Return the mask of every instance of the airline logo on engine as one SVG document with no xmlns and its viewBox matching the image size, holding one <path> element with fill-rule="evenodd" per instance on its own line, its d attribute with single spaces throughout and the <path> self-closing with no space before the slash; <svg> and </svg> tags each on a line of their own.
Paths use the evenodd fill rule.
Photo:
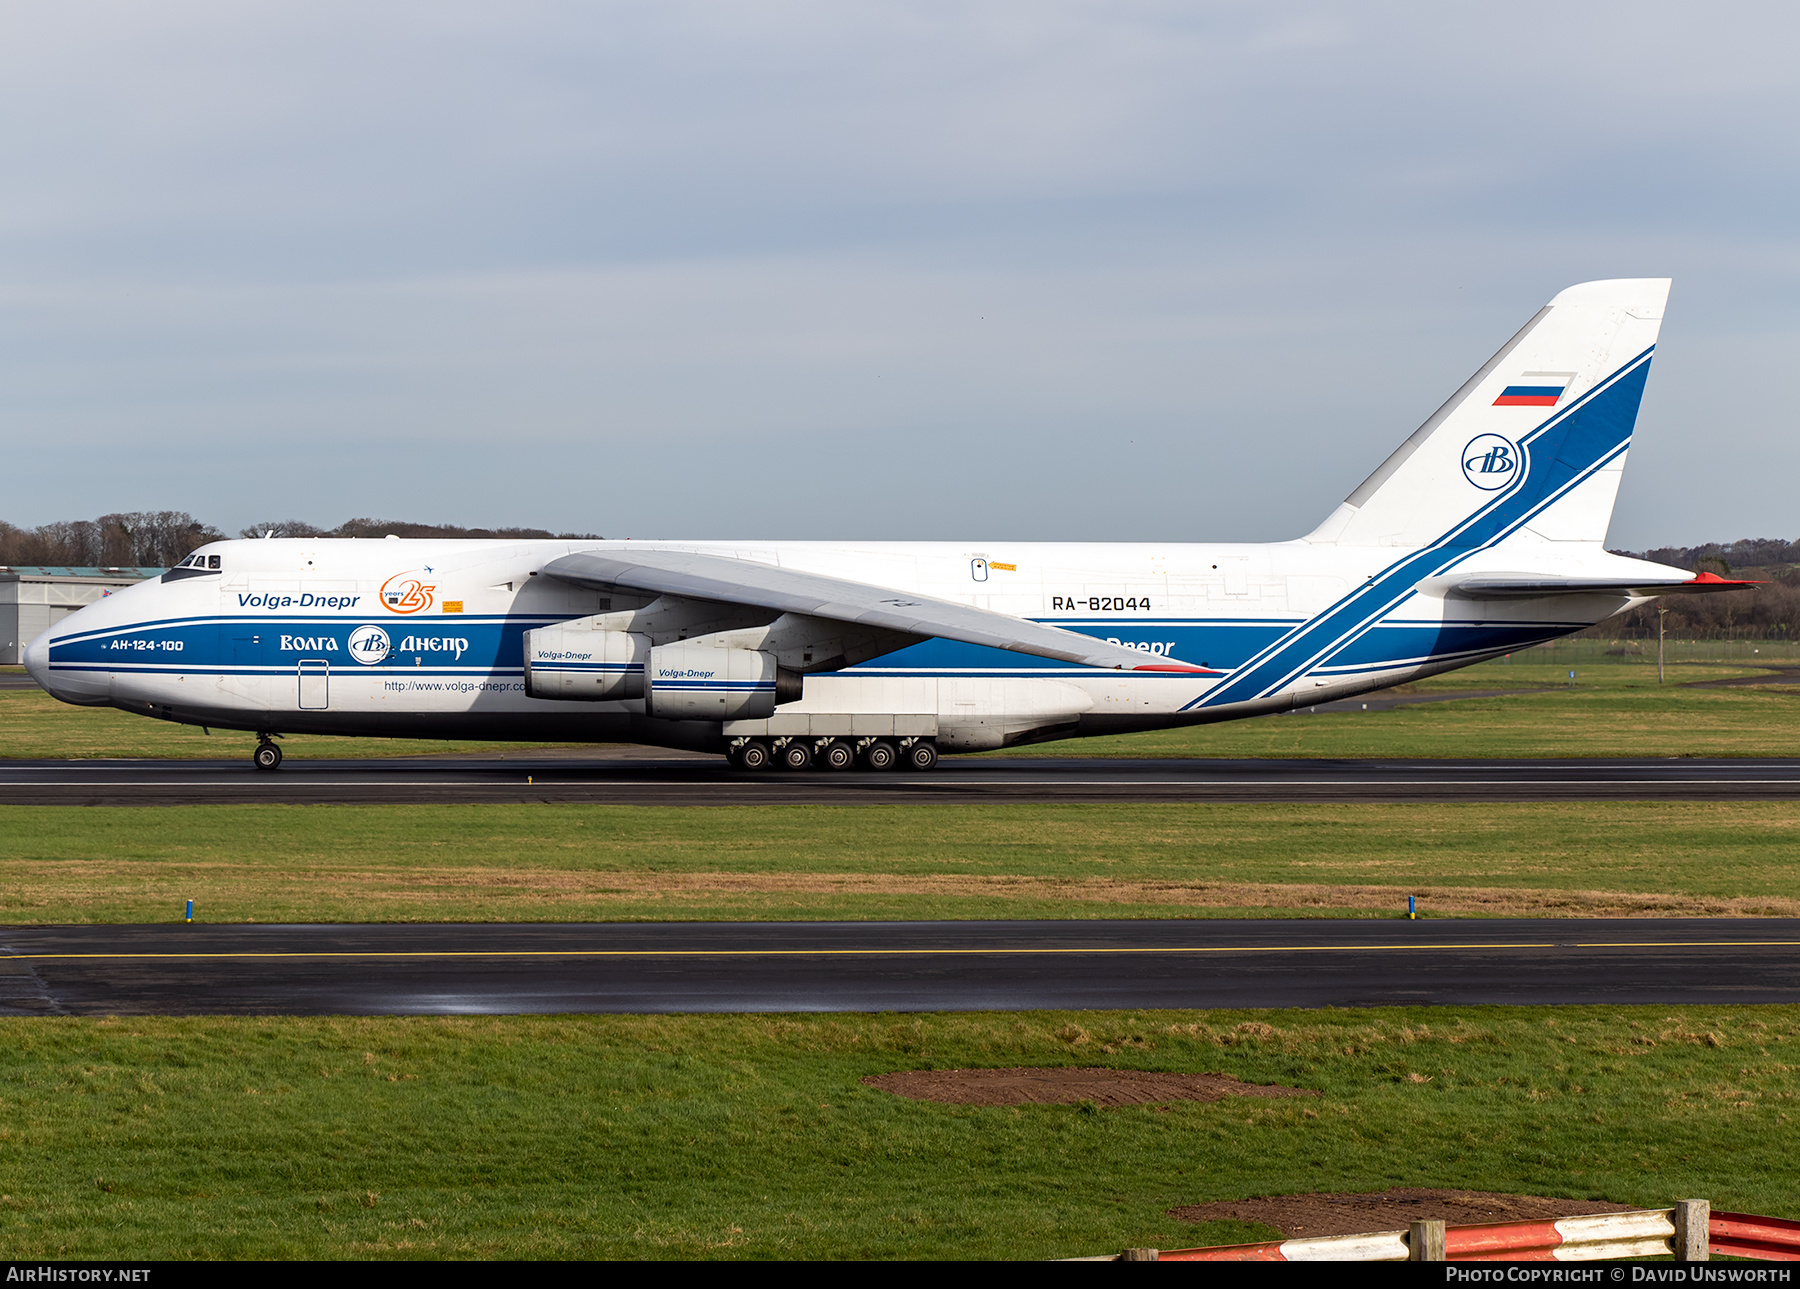
<svg viewBox="0 0 1800 1289">
<path fill-rule="evenodd" d="M 418 569 L 391 576 L 380 588 L 379 598 L 384 608 L 393 613 L 407 615 L 419 613 L 432 607 L 436 586 L 422 582 Z"/>
</svg>

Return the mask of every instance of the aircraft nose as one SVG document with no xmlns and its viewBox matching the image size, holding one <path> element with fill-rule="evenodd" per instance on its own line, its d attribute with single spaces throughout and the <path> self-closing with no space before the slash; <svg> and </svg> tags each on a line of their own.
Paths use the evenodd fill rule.
<svg viewBox="0 0 1800 1289">
<path fill-rule="evenodd" d="M 24 668 L 40 686 L 47 690 L 51 689 L 49 674 L 49 648 L 51 633 L 47 631 L 40 634 L 27 645 L 23 657 Z"/>
<path fill-rule="evenodd" d="M 104 674 L 53 672 L 50 665 L 52 644 L 57 633 L 52 630 L 43 632 L 27 645 L 23 659 L 26 670 L 41 687 L 61 701 L 81 705 L 105 705 L 109 700 L 110 676 Z"/>
</svg>

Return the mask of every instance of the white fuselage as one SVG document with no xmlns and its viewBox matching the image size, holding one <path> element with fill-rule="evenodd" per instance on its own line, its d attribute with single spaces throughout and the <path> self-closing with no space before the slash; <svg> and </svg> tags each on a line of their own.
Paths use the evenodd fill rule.
<svg viewBox="0 0 1800 1289">
<path fill-rule="evenodd" d="M 57 697 L 198 724 L 272 732 L 595 741 L 622 739 L 671 746 L 718 748 L 733 734 L 837 732 L 831 721 L 881 730 L 887 717 L 927 720 L 945 750 L 973 750 L 1057 737 L 1141 730 L 1263 714 L 1354 695 L 1480 660 L 1583 628 L 1637 601 L 1620 594 L 1474 601 L 1432 591 L 1430 580 L 1384 585 L 1417 551 L 1301 541 L 1234 545 L 1175 544 L 461 541 L 281 539 L 219 542 L 200 552 L 218 563 L 130 588 L 73 615 L 31 645 L 27 665 Z M 525 630 L 648 605 L 657 597 L 584 590 L 538 571 L 573 551 L 695 550 L 952 601 L 1107 639 L 1206 670 L 1111 671 L 934 638 L 839 670 L 806 674 L 803 696 L 762 724 L 656 720 L 640 699 L 584 703 L 530 697 L 520 652 Z M 1565 544 L 1534 561 L 1572 575 L 1605 573 L 1617 560 L 1592 546 Z M 1517 558 L 1479 551 L 1458 565 L 1463 575 Z M 805 674 L 811 656 L 783 662 Z"/>
</svg>

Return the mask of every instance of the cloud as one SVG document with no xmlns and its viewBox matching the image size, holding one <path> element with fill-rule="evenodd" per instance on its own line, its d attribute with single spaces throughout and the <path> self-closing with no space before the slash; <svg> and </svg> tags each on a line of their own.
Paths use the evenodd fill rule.
<svg viewBox="0 0 1800 1289">
<path fill-rule="evenodd" d="M 366 511 L 654 533 L 915 537 L 971 533 L 1067 538 L 1278 538 L 1307 529 L 1555 289 L 1591 277 L 1674 274 L 1677 290 L 1613 539 L 1627 545 L 1789 532 L 1782 477 L 1800 461 L 1784 412 L 1795 320 L 1793 12 L 1774 5 L 1523 5 L 1496 12 L 1441 5 L 907 4 L 189 5 L 10 8 L 0 59 L 0 409 L 30 473 L 0 498 L 15 523 L 135 506 L 183 506 L 229 528 L 278 511 L 329 521 Z M 1728 486 L 1691 469 L 1696 450 L 1722 440 L 1767 468 Z"/>
</svg>

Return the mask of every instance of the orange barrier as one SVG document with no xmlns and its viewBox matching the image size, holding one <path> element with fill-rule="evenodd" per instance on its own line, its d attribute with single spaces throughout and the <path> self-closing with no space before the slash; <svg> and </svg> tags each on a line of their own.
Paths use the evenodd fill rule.
<svg viewBox="0 0 1800 1289">
<path fill-rule="evenodd" d="M 1564 1235 L 1554 1220 L 1445 1227 L 1445 1252 L 1447 1261 L 1482 1261 L 1555 1260 L 1555 1250 L 1564 1243 Z"/>
<path fill-rule="evenodd" d="M 1674 1210 L 1642 1210 L 1623 1213 L 1592 1215 L 1552 1220 L 1446 1227 L 1445 1256 L 1447 1261 L 1595 1260 L 1659 1255 L 1674 1252 Z"/>
<path fill-rule="evenodd" d="M 1441 1227 L 1431 1222 L 1415 1223 L 1413 1229 L 1162 1251 L 1132 1250 L 1131 1260 L 1212 1261 L 1392 1261 L 1442 1259 L 1446 1261 L 1572 1261 L 1649 1257 L 1672 1254 L 1684 1260 L 1706 1260 L 1712 1253 L 1757 1259 L 1800 1261 L 1800 1222 L 1733 1213 L 1712 1213 L 1704 1200 L 1685 1200 L 1673 1208 L 1590 1215 L 1551 1220 Z M 1437 1248 L 1435 1231 L 1442 1231 L 1441 1251 Z"/>
<path fill-rule="evenodd" d="M 1184 1261 L 1406 1261 L 1409 1257 L 1408 1232 L 1390 1231 L 1335 1237 L 1298 1238 L 1266 1243 L 1206 1247 L 1181 1250 L 1159 1251 L 1158 1260 Z"/>
<path fill-rule="evenodd" d="M 1713 1212 L 1708 1224 L 1711 1251 L 1716 1254 L 1762 1260 L 1800 1261 L 1800 1222 L 1745 1214 Z"/>
</svg>

